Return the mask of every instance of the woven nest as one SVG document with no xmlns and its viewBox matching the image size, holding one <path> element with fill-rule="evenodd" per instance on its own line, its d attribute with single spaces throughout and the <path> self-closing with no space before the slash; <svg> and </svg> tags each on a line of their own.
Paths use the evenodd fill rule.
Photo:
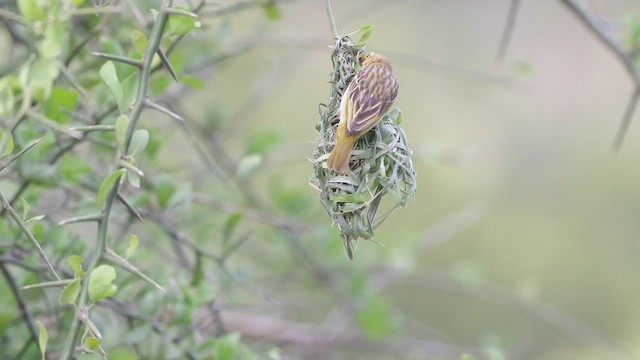
<svg viewBox="0 0 640 360">
<path fill-rule="evenodd" d="M 416 175 L 411 161 L 412 152 L 408 146 L 406 137 L 399 125 L 402 119 L 401 112 L 398 108 L 390 110 L 375 127 L 356 142 L 350 161 L 350 171 L 347 175 L 328 170 L 326 162 L 335 142 L 335 134 L 339 121 L 339 111 L 340 99 L 347 86 L 360 67 L 360 61 L 366 53 L 364 46 L 354 44 L 348 36 L 341 36 L 332 48 L 332 57 L 333 69 L 331 82 L 332 86 L 328 104 L 320 104 L 320 121 L 315 126 L 321 135 L 313 155 L 314 176 L 309 184 L 320 192 L 319 199 L 339 229 L 344 242 L 346 255 L 349 259 L 353 259 L 353 251 L 359 238 L 374 240 L 374 231 L 394 209 L 405 206 L 407 198 L 414 196 L 416 188 Z M 376 215 L 384 194 L 390 194 L 394 204 L 381 215 Z"/>
</svg>

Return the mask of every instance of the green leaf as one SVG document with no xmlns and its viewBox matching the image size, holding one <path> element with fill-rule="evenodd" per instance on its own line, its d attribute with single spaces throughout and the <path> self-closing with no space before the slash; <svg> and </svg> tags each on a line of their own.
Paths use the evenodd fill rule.
<svg viewBox="0 0 640 360">
<path fill-rule="evenodd" d="M 125 77 L 121 84 L 123 95 L 119 105 L 122 109 L 126 109 L 134 103 L 137 95 L 138 89 L 138 72 L 134 71 Z"/>
<path fill-rule="evenodd" d="M 38 45 L 39 53 L 42 57 L 50 59 L 54 59 L 61 51 L 64 44 L 62 44 L 66 34 L 66 30 L 61 21 L 57 19 L 53 20 L 55 21 L 50 22 L 44 34 L 44 38 Z"/>
<path fill-rule="evenodd" d="M 179 78 L 180 82 L 192 88 L 197 90 L 201 90 L 204 89 L 205 85 L 204 81 L 198 77 L 189 75 L 184 75 Z"/>
<path fill-rule="evenodd" d="M 74 304 L 81 290 L 81 283 L 79 278 L 71 283 L 64 287 L 64 288 L 60 294 L 59 300 L 60 304 Z"/>
<path fill-rule="evenodd" d="M 139 240 L 138 236 L 133 234 L 132 234 L 130 238 L 130 242 L 125 252 L 125 258 L 127 259 L 134 253 L 138 246 Z"/>
<path fill-rule="evenodd" d="M 42 322 L 38 320 L 36 320 L 39 332 L 38 339 L 39 349 L 40 347 L 41 359 L 44 360 L 45 358 L 46 351 L 46 347 L 48 340 L 48 334 L 46 329 Z"/>
<path fill-rule="evenodd" d="M 183 35 L 187 33 L 193 29 L 199 26 L 197 21 L 193 18 L 188 16 L 175 15 L 171 15 L 167 23 L 167 29 L 166 34 L 170 36 L 173 35 Z M 180 6 L 175 8 L 179 9 L 189 11 L 188 7 Z"/>
<path fill-rule="evenodd" d="M 135 171 L 127 170 L 126 174 L 126 178 L 129 184 L 134 187 L 136 188 L 140 188 L 140 179 L 138 175 Z"/>
<path fill-rule="evenodd" d="M 59 70 L 56 59 L 37 58 L 35 60 L 26 62 L 21 69 L 19 77 L 20 82 L 25 89 L 30 89 L 33 97 L 36 101 L 41 101 L 46 99 L 50 93 L 54 82 L 59 74 Z"/>
<path fill-rule="evenodd" d="M 373 26 L 371 25 L 367 25 L 360 29 L 358 32 L 362 32 L 363 33 L 358 41 L 358 44 L 362 44 L 366 42 L 369 38 L 371 35 L 373 30 Z"/>
<path fill-rule="evenodd" d="M 20 83 L 16 76 L 4 76 L 0 81 L 0 116 L 12 116 L 15 108 L 18 102 L 15 96 L 15 91 L 20 88 Z"/>
<path fill-rule="evenodd" d="M 118 169 L 106 177 L 101 184 L 98 191 L 98 196 L 97 200 L 99 205 L 103 205 L 109 192 L 110 192 L 116 182 L 119 181 L 126 170 L 124 169 Z"/>
<path fill-rule="evenodd" d="M 72 255 L 67 258 L 67 262 L 70 266 L 74 272 L 76 276 L 81 277 L 82 277 L 86 274 L 82 268 L 83 259 L 81 256 L 77 255 Z"/>
<path fill-rule="evenodd" d="M 234 359 L 234 356 L 238 349 L 241 336 L 239 333 L 230 333 L 216 339 L 213 350 L 214 355 L 213 358 L 217 360 L 230 360 Z"/>
<path fill-rule="evenodd" d="M 112 283 L 116 276 L 115 267 L 108 265 L 100 265 L 92 271 L 89 277 L 88 289 L 89 297 L 94 303 L 102 299 L 113 296 L 117 290 L 117 286 Z"/>
<path fill-rule="evenodd" d="M 17 2 L 18 8 L 21 14 L 26 20 L 30 21 L 34 21 L 43 20 L 46 15 L 43 5 L 40 1 L 36 0 L 18 0 Z"/>
<path fill-rule="evenodd" d="M 158 201 L 159 205 L 163 208 L 167 206 L 172 198 L 176 192 L 176 187 L 174 183 L 170 179 L 166 177 L 160 177 L 154 184 L 153 191 Z"/>
<path fill-rule="evenodd" d="M 115 127 L 116 135 L 116 140 L 121 152 L 124 152 L 124 145 L 125 139 L 128 123 L 129 121 L 128 116 L 123 114 L 118 117 L 116 121 Z"/>
<path fill-rule="evenodd" d="M 92 351 L 97 351 L 100 347 L 100 342 L 97 338 L 89 336 L 85 339 L 84 346 L 84 347 Z"/>
<path fill-rule="evenodd" d="M 9 155 L 13 152 L 14 146 L 13 136 L 12 136 L 11 132 L 7 130 L 2 130 L 4 131 L 0 131 L 0 153 L 2 157 Z"/>
<path fill-rule="evenodd" d="M 23 222 L 26 224 L 36 221 L 38 221 L 44 218 L 46 216 L 44 215 L 37 215 Z"/>
<path fill-rule="evenodd" d="M 227 243 L 231 236 L 234 230 L 240 222 L 243 217 L 242 213 L 238 212 L 231 215 L 229 217 L 226 221 L 223 227 L 223 243 Z"/>
<path fill-rule="evenodd" d="M 135 30 L 133 32 L 131 36 L 132 44 L 134 45 L 135 49 L 139 51 L 140 53 L 144 54 L 146 50 L 148 44 L 148 40 L 145 34 L 139 31 Z"/>
<path fill-rule="evenodd" d="M 129 152 L 130 155 L 135 155 L 143 151 L 147 147 L 149 140 L 149 132 L 145 129 L 140 129 L 135 131 L 133 135 Z"/>
<path fill-rule="evenodd" d="M 120 83 L 118 79 L 115 66 L 112 61 L 108 61 L 100 68 L 99 73 L 102 79 L 105 83 L 114 97 L 121 113 L 122 113 L 127 109 L 123 109 L 121 104 L 123 96 L 123 91 Z"/>
<path fill-rule="evenodd" d="M 30 206 L 27 201 L 24 198 L 20 197 L 23 208 L 22 219 L 22 221 L 25 221 L 28 215 L 30 210 Z"/>
<path fill-rule="evenodd" d="M 276 1 L 271 0 L 266 3 L 262 6 L 264 12 L 266 16 L 269 20 L 276 20 L 280 18 L 281 16 L 280 10 L 278 8 L 275 2 Z"/>
<path fill-rule="evenodd" d="M 196 252 L 196 262 L 193 270 L 192 277 L 190 284 L 193 287 L 198 287 L 199 285 L 202 281 L 204 277 L 203 264 L 202 260 L 202 256 L 200 252 Z"/>
<path fill-rule="evenodd" d="M 239 163 L 236 174 L 240 179 L 246 178 L 248 176 L 262 163 L 262 156 L 259 154 L 251 154 L 242 158 Z"/>
<path fill-rule="evenodd" d="M 45 115 L 49 118 L 59 123 L 64 124 L 68 123 L 70 119 L 69 114 L 75 110 L 77 104 L 78 96 L 77 92 L 63 87 L 55 86 L 52 89 L 51 93 L 45 102 L 44 107 Z"/>
</svg>

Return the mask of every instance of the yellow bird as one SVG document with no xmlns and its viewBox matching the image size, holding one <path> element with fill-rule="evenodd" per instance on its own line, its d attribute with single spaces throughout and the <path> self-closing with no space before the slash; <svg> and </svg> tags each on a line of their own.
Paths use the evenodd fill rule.
<svg viewBox="0 0 640 360">
<path fill-rule="evenodd" d="M 349 163 L 352 151 L 357 139 L 372 129 L 389 109 L 397 96 L 399 84 L 393 73 L 392 66 L 386 57 L 372 52 L 363 61 L 362 68 L 348 86 L 341 99 L 340 108 L 340 121 L 335 135 L 336 143 L 327 161 L 328 169 L 344 173 L 349 170 Z"/>
</svg>

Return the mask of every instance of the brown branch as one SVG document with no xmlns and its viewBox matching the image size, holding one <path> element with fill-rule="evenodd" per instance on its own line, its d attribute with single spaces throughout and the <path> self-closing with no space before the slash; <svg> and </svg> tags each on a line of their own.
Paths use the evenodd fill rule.
<svg viewBox="0 0 640 360">
<path fill-rule="evenodd" d="M 496 63 L 503 63 L 506 56 L 506 53 L 512 36 L 519 7 L 521 0 L 511 0 L 511 3 L 502 35 L 498 51 L 496 57 Z"/>
<path fill-rule="evenodd" d="M 634 92 L 629 101 L 614 141 L 613 147 L 614 153 L 619 150 L 623 142 L 627 132 L 640 95 L 640 71 L 637 66 L 632 53 L 627 50 L 614 34 L 610 31 L 609 26 L 603 19 L 592 13 L 582 1 L 578 0 L 561 0 L 583 23 L 618 59 L 622 64 L 631 78 L 634 86 Z"/>
</svg>

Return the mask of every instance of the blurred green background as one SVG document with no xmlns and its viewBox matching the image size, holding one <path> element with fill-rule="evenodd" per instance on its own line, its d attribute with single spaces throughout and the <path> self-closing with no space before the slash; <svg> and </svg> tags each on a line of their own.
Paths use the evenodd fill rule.
<svg viewBox="0 0 640 360">
<path fill-rule="evenodd" d="M 558 1 L 522 1 L 504 64 L 494 62 L 510 1 L 334 1 L 333 8 L 339 31 L 350 32 L 369 24 L 375 27 L 366 49 L 388 55 L 401 85 L 396 105 L 403 109 L 403 125 L 413 149 L 419 184 L 414 203 L 394 213 L 378 230 L 376 239 L 384 246 L 361 242 L 350 266 L 364 273 L 371 266 L 411 275 L 398 282 L 380 280 L 379 289 L 393 309 L 404 316 L 404 331 L 415 337 L 481 347 L 510 349 L 512 358 L 543 359 L 611 359 L 640 357 L 640 322 L 637 308 L 640 295 L 640 167 L 640 125 L 633 123 L 620 153 L 612 154 L 611 146 L 633 85 L 619 61 Z M 330 29 L 322 1 L 295 1 L 281 5 L 282 17 L 267 27 L 255 48 L 207 77 L 208 91 L 192 94 L 193 104 L 220 105 L 230 127 L 242 126 L 249 133 L 276 133 L 281 141 L 268 154 L 261 182 L 282 181 L 289 189 L 302 187 L 306 198 L 316 198 L 313 188 L 303 188 L 311 173 L 310 157 L 316 141 L 317 107 L 328 95 Z M 616 34 L 624 34 L 623 18 L 640 12 L 640 4 L 631 1 L 590 1 L 591 9 L 613 23 Z M 250 14 L 232 19 L 233 29 L 259 27 Z M 305 210 L 320 222 L 324 214 L 321 205 L 310 200 Z M 242 150 L 246 139 L 230 136 L 224 145 Z M 330 306 L 320 297 L 318 307 Z M 334 228 L 332 241 L 339 242 Z"/>
<path fill-rule="evenodd" d="M 208 1 L 199 13 L 203 26 L 188 33 L 170 57 L 184 83 L 174 84 L 165 70 L 152 75 L 150 97 L 184 117 L 194 136 L 164 114 L 145 110 L 138 127 L 150 130 L 151 144 L 135 161 L 145 174 L 141 188 L 123 184 L 122 191 L 143 214 L 144 222 L 135 221 L 121 206 L 114 207 L 109 228 L 110 247 L 123 254 L 131 234 L 139 235 L 141 245 L 130 260 L 169 291 L 165 294 L 118 268 L 116 297 L 99 301 L 89 315 L 105 336 L 102 342 L 112 359 L 179 358 L 190 352 L 213 359 L 222 351 L 243 359 L 464 359 L 467 352 L 475 359 L 640 359 L 640 189 L 640 119 L 635 116 L 620 152 L 612 152 L 612 144 L 634 85 L 620 62 L 560 0 L 522 0 L 504 61 L 495 61 L 510 4 L 510 0 L 332 0 L 338 31 L 348 34 L 370 24 L 374 28 L 366 47 L 390 58 L 401 87 L 395 105 L 402 109 L 404 128 L 413 151 L 419 186 L 414 201 L 391 215 L 377 230 L 375 242 L 360 241 L 352 263 L 344 257 L 342 241 L 309 183 L 313 170 L 310 160 L 317 141 L 318 104 L 329 100 L 332 35 L 323 0 L 254 1 Z M 100 212 L 94 196 L 113 163 L 115 135 L 99 132 L 54 162 L 47 157 L 70 141 L 67 135 L 30 119 L 11 129 L 19 146 L 43 135 L 47 139 L 2 175 L 2 192 L 14 196 L 22 184 L 29 183 L 13 204 L 20 210 L 20 196 L 31 202 L 31 213 L 47 215 L 30 227 L 58 268 L 70 272 L 64 260 L 72 254 L 89 259 L 95 248 L 95 224 L 55 225 L 63 219 Z M 86 1 L 84 15 L 65 18 L 60 48 L 82 41 L 77 29 L 91 29 L 104 19 L 106 25 L 78 49 L 70 67 L 96 103 L 72 104 L 62 126 L 84 124 L 107 109 L 103 125 L 112 125 L 119 114 L 98 72 L 104 61 L 88 54 L 93 50 L 140 58 L 131 42 L 132 30 L 148 31 L 158 0 L 108 3 L 109 13 Z M 43 281 L 39 260 L 13 221 L 1 224 L 3 257 L 10 266 L 0 290 L 15 293 L 0 299 L 0 356 L 39 354 L 14 299 L 18 287 Z M 58 288 L 23 293 L 35 320 L 43 320 L 50 334 L 49 355 L 59 354 L 74 313 L 70 306 L 57 306 Z M 640 14 L 640 2 L 628 0 L 586 0 L 616 38 L 628 39 L 630 21 Z M 18 75 L 31 55 L 30 40 L 42 46 L 38 21 L 18 27 L 26 39 L 2 66 L 4 75 Z M 228 184 L 220 180 L 204 152 L 226 173 Z M 186 87 L 188 74 L 202 80 L 204 89 Z M 18 43 L 3 31 L 0 49 Z M 20 14 L 14 1 L 0 15 Z M 55 83 L 74 94 L 63 78 Z M 164 37 L 165 48 L 176 36 Z M 634 27 L 640 40 L 640 20 Z"/>
</svg>

